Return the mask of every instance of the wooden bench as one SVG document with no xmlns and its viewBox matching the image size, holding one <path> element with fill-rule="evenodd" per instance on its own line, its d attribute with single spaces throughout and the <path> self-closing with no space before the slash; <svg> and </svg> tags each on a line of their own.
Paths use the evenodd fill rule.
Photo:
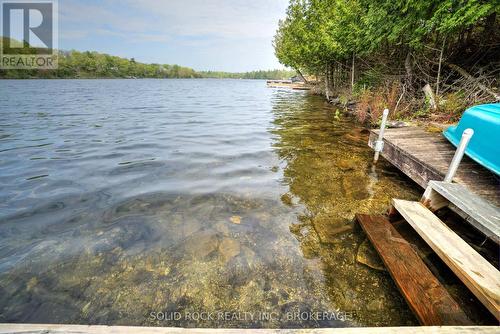
<svg viewBox="0 0 500 334">
<path fill-rule="evenodd" d="M 468 325 L 472 324 L 460 307 L 453 299 L 439 281 L 432 273 L 408 242 L 402 237 L 385 217 L 380 215 L 369 215 L 357 214 L 356 218 L 379 254 L 382 260 L 405 299 L 421 324 L 429 326 L 434 325 Z"/>
<path fill-rule="evenodd" d="M 487 261 L 469 245 L 455 233 L 427 208 L 420 202 L 393 199 L 393 206 L 448 266 L 457 276 L 500 322 L 500 271 Z"/>
</svg>

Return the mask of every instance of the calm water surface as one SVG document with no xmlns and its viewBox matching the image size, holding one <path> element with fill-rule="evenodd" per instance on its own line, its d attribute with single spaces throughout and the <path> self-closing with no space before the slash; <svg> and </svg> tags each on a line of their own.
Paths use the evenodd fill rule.
<svg viewBox="0 0 500 334">
<path fill-rule="evenodd" d="M 352 222 L 355 212 L 384 212 L 391 197 L 416 198 L 417 190 L 394 169 L 382 162 L 374 172 L 370 167 L 371 151 L 366 147 L 367 133 L 348 119 L 335 117 L 335 111 L 319 98 L 301 92 L 267 89 L 264 81 L 226 80 L 45 80 L 12 81 L 0 81 L 0 322 L 71 323 L 216 327 L 296 327 L 409 325 L 417 323 L 387 273 L 367 267 L 356 260 L 365 239 Z M 242 312 L 231 320 L 214 319 L 198 320 L 185 316 L 191 312 Z M 347 321 L 295 315 L 299 312 L 347 312 Z M 156 314 L 180 312 L 180 319 L 158 320 Z"/>
</svg>

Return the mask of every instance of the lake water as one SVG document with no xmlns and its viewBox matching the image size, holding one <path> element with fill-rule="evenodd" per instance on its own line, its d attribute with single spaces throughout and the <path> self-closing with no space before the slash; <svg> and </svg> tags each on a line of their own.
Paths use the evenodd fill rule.
<svg viewBox="0 0 500 334">
<path fill-rule="evenodd" d="M 266 88 L 265 81 L 206 80 L 0 80 L 0 322 L 68 323 L 216 327 L 314 327 L 415 325 L 416 321 L 387 273 L 369 267 L 356 261 L 359 247 L 366 248 L 365 237 L 352 223 L 355 212 L 384 212 L 391 197 L 417 198 L 420 190 L 392 167 L 382 161 L 374 171 L 371 167 L 372 152 L 367 146 L 367 132 L 320 99 L 307 93 Z M 325 312 L 323 319 L 311 312 Z"/>
</svg>

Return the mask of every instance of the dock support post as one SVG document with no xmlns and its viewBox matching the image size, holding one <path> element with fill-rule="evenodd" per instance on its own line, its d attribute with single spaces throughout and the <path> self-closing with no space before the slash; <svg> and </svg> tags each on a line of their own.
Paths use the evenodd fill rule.
<svg viewBox="0 0 500 334">
<path fill-rule="evenodd" d="M 451 182 L 456 172 L 465 152 L 467 146 L 470 140 L 474 133 L 473 129 L 469 128 L 463 131 L 461 139 L 450 165 L 446 175 L 443 181 L 446 182 Z"/>
<path fill-rule="evenodd" d="M 383 149 L 383 137 L 385 129 L 387 119 L 389 111 L 388 109 L 384 109 L 379 133 L 377 141 L 375 143 L 375 153 L 373 163 L 376 164 L 379 158 L 380 153 Z"/>
</svg>

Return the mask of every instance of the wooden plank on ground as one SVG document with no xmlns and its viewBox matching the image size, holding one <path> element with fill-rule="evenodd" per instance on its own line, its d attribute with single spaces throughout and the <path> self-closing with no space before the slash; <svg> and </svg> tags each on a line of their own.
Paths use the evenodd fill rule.
<svg viewBox="0 0 500 334">
<path fill-rule="evenodd" d="M 478 253 L 421 203 L 417 202 L 393 199 L 393 206 L 450 268 L 458 277 L 500 322 L 500 272 L 488 262 Z"/>
<path fill-rule="evenodd" d="M 435 191 L 448 200 L 468 216 L 467 221 L 489 238 L 498 244 L 500 244 L 500 209 L 471 192 L 467 188 L 460 184 L 437 181 L 430 181 L 429 186 Z"/>
<path fill-rule="evenodd" d="M 460 307 L 453 299 L 439 281 L 432 273 L 408 242 L 402 237 L 385 217 L 380 215 L 369 215 L 357 214 L 356 218 L 379 254 L 381 258 L 402 294 L 419 321 L 423 325 L 463 325 L 471 323 Z"/>
<path fill-rule="evenodd" d="M 8 333 L 21 334 L 33 333 L 56 334 L 68 333 L 69 334 L 168 334 L 245 334 L 249 333 L 266 334 L 437 334 L 471 334 L 475 333 L 484 334 L 489 334 L 498 333 L 498 327 L 494 326 L 451 326 L 439 327 L 435 326 L 419 327 L 373 327 L 341 328 L 296 329 L 220 329 L 198 328 L 156 327 L 114 326 L 96 325 L 68 325 L 46 324 L 0 324 L 0 334 Z"/>
</svg>

